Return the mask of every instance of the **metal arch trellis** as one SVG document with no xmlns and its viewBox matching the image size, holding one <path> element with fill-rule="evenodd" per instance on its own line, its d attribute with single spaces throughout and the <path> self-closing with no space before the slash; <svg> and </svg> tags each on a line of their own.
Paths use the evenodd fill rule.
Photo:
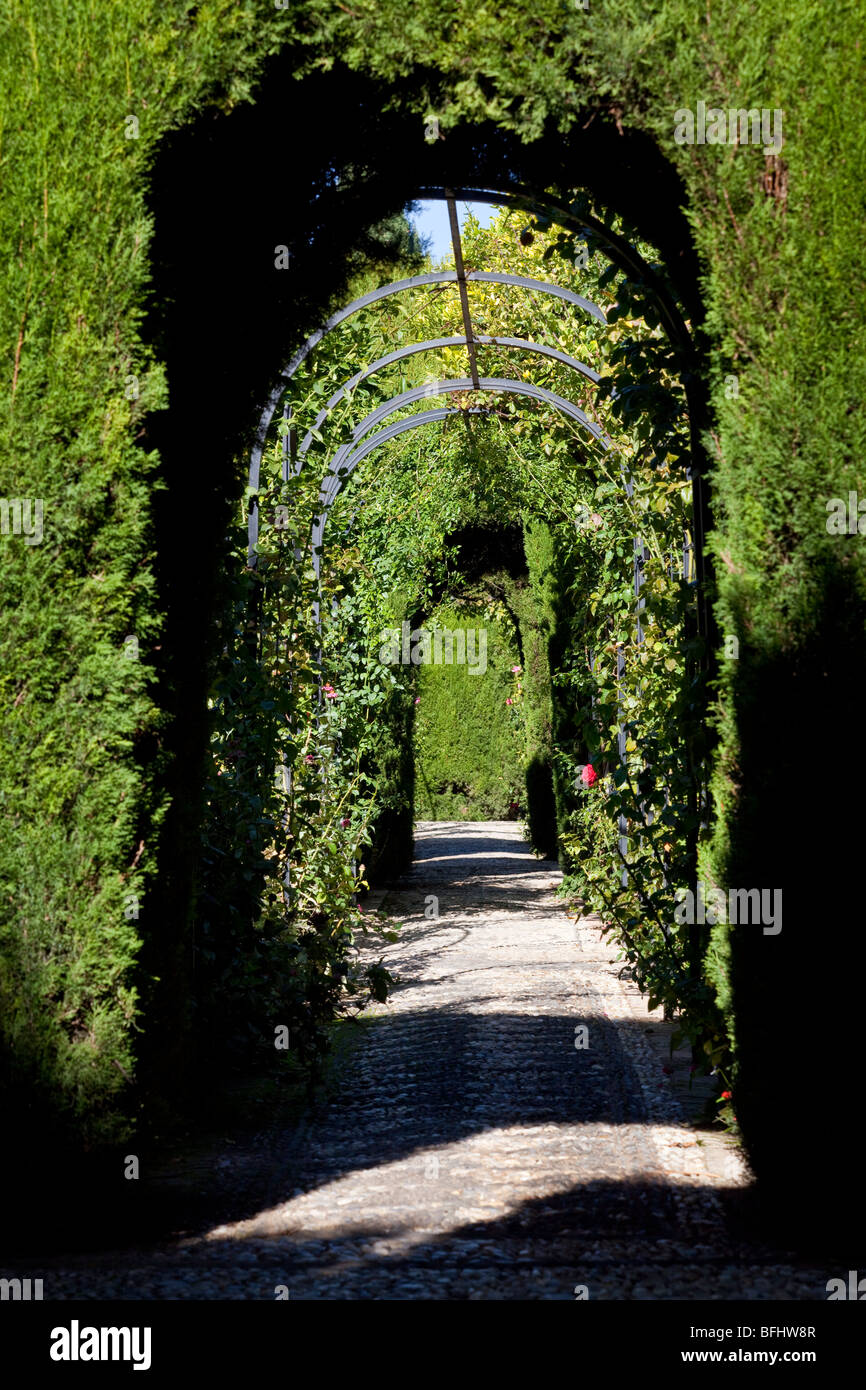
<svg viewBox="0 0 866 1390">
<path fill-rule="evenodd" d="M 475 356 L 475 344 L 511 346 L 545 355 L 559 361 L 597 383 L 600 375 L 569 355 L 541 344 L 502 336 L 476 335 L 472 328 L 467 292 L 467 280 L 516 286 L 553 295 L 582 308 L 603 323 L 607 323 L 603 311 L 591 301 L 562 286 L 504 272 L 465 271 L 455 197 L 522 207 L 532 212 L 546 211 L 565 227 L 579 232 L 589 230 L 606 245 L 609 258 L 631 273 L 639 273 L 653 289 L 669 337 L 693 354 L 691 337 L 677 307 L 658 275 L 629 243 L 587 213 L 579 217 L 547 201 L 542 203 L 518 186 L 504 191 L 434 188 L 421 190 L 428 196 L 447 200 L 456 270 L 431 272 L 401 280 L 368 292 L 332 315 L 321 328 L 311 334 L 284 370 L 262 413 L 250 460 L 249 480 L 248 567 L 256 567 L 259 520 L 257 495 L 265 440 L 279 400 L 297 369 L 325 335 L 358 311 L 404 290 L 430 284 L 457 283 L 460 292 L 465 334 L 407 345 L 383 357 L 357 373 L 331 397 L 304 438 L 293 472 L 299 473 L 316 430 L 336 406 L 355 386 L 382 368 L 418 352 L 449 346 L 466 346 L 472 377 L 458 382 L 439 382 L 406 392 L 376 409 L 355 430 L 351 444 L 342 446 L 329 462 L 330 478 L 323 483 L 323 512 L 314 530 L 323 529 L 327 511 L 340 486 L 338 475 L 342 466 L 349 473 L 376 445 L 372 444 L 352 455 L 357 442 L 387 414 L 422 397 L 458 390 L 501 390 L 545 400 L 575 418 L 600 440 L 601 433 L 574 404 L 530 384 L 499 378 L 479 379 Z M 700 590 L 706 498 L 700 475 L 692 475 L 695 520 L 693 535 L 697 586 Z M 285 442 L 283 476 L 288 480 L 290 444 Z M 380 443 L 401 431 L 390 430 L 375 437 Z M 318 556 L 314 548 L 314 567 L 319 574 Z"/>
<path fill-rule="evenodd" d="M 432 200 L 452 197 L 469 202 L 513 207 L 537 216 L 542 214 L 568 230 L 577 233 L 588 230 L 604 245 L 609 259 L 621 269 L 643 281 L 653 292 L 662 322 L 670 339 L 683 349 L 690 360 L 694 357 L 694 346 L 691 335 L 674 299 L 654 269 L 626 239 L 588 213 L 577 215 L 546 198 L 541 200 L 519 184 L 505 190 L 494 190 L 487 188 L 463 187 L 447 190 L 439 186 L 424 186 L 419 188 L 416 197 Z"/>
<path fill-rule="evenodd" d="M 313 564 L 317 579 L 319 574 L 319 554 L 327 514 L 345 479 L 373 448 L 402 431 L 389 427 L 358 448 L 360 441 L 388 415 L 419 400 L 439 395 L 473 391 L 472 378 L 458 378 L 439 381 L 401 393 L 376 408 L 355 429 L 352 441 L 341 446 L 330 459 L 320 495 L 322 508 L 313 530 Z M 576 421 L 606 449 L 610 447 L 609 441 L 599 426 L 590 420 L 575 403 L 540 386 L 510 378 L 487 378 L 481 377 L 478 388 L 481 392 L 521 395 L 543 402 Z M 404 430 L 428 421 L 421 414 L 399 423 Z"/>
<path fill-rule="evenodd" d="M 408 357 L 426 351 L 438 350 L 447 347 L 467 347 L 465 334 L 422 341 L 402 347 L 378 359 L 351 378 L 333 394 L 322 409 L 300 445 L 294 468 L 296 474 L 301 470 L 304 457 L 314 437 L 313 430 L 318 430 L 338 404 L 358 385 L 379 370 Z M 596 385 L 600 380 L 600 374 L 584 363 L 560 350 L 524 339 L 478 333 L 472 340 L 479 346 L 505 346 L 536 353 L 557 361 L 580 373 Z M 471 382 L 472 389 L 477 389 Z"/>
<path fill-rule="evenodd" d="M 581 308 L 602 323 L 607 323 L 603 311 L 591 301 L 562 286 L 504 272 L 470 271 L 463 276 L 457 271 L 440 271 L 412 277 L 383 286 L 360 297 L 331 316 L 322 327 L 309 336 L 281 374 L 278 384 L 274 388 L 261 415 L 251 454 L 248 483 L 251 502 L 248 529 L 248 566 L 255 567 L 258 532 L 258 511 L 257 494 L 259 485 L 261 461 L 268 432 L 276 409 L 294 374 L 309 354 L 326 335 L 352 315 L 375 303 L 407 290 L 425 285 L 449 283 L 460 285 L 460 280 L 508 285 L 548 294 Z M 466 339 L 477 340 L 474 334 L 467 334 Z"/>
<path fill-rule="evenodd" d="M 529 383 L 500 378 L 478 378 L 475 345 L 499 345 L 537 352 L 559 361 L 597 383 L 600 375 L 565 353 L 525 340 L 473 333 L 467 293 L 467 280 L 511 285 L 550 294 L 582 308 L 604 324 L 607 320 L 598 306 L 561 286 L 501 272 L 465 272 L 453 190 L 424 190 L 447 200 L 456 267 L 454 272 L 433 272 L 385 285 L 344 307 L 307 339 L 286 368 L 262 412 L 250 462 L 249 567 L 255 567 L 258 535 L 258 486 L 264 445 L 278 402 L 299 366 L 327 333 L 361 309 L 407 289 L 429 284 L 456 283 L 459 287 L 465 335 L 413 344 L 383 357 L 348 380 L 327 403 L 313 428 L 318 429 L 330 412 L 354 387 L 378 370 L 415 353 L 450 346 L 465 346 L 472 375 L 468 380 L 438 382 L 400 395 L 371 412 L 355 430 L 351 444 L 342 446 L 332 458 L 321 491 L 322 511 L 313 526 L 313 564 L 318 579 L 320 572 L 319 556 L 328 512 L 346 477 L 376 448 L 409 429 L 467 412 L 443 408 L 427 411 L 396 422 L 361 442 L 387 414 L 426 396 L 462 390 L 501 390 L 541 400 L 577 420 L 608 449 L 610 443 L 574 403 Z M 589 229 L 606 247 L 609 259 L 632 274 L 636 272 L 653 291 L 669 339 L 681 348 L 694 443 L 696 426 L 689 380 L 695 378 L 696 353 L 690 334 L 674 299 L 652 267 L 623 239 L 588 214 L 578 217 L 549 203 L 543 205 L 518 188 L 508 191 L 460 190 L 460 195 L 478 201 L 505 203 L 551 214 L 565 228 L 579 233 Z M 693 506 L 692 536 L 699 635 L 709 635 L 705 588 L 704 540 L 709 516 L 708 490 L 699 467 L 687 471 L 692 484 Z M 640 592 L 646 549 L 637 537 L 634 542 L 634 583 L 637 606 L 638 642 L 644 640 L 640 612 L 644 605 Z M 621 816 L 618 829 L 623 884 L 627 883 L 627 827 Z M 288 479 L 291 444 L 289 436 L 284 442 L 284 479 Z M 300 471 L 313 435 L 310 431 L 303 442 L 296 471 Z M 619 755 L 625 757 L 625 728 L 620 722 Z M 617 652 L 617 686 L 622 676 L 622 654 Z M 625 477 L 627 495 L 632 495 L 631 477 Z M 315 616 L 319 626 L 320 604 L 316 601 Z M 468 413 L 485 413 L 472 407 Z"/>
<path fill-rule="evenodd" d="M 701 458 L 701 432 L 707 422 L 699 389 L 701 376 L 700 363 L 691 332 L 672 294 L 656 271 L 625 238 L 587 212 L 576 214 L 547 197 L 540 198 L 529 188 L 514 182 L 506 189 L 479 188 L 464 186 L 449 189 L 436 185 L 418 187 L 416 196 L 423 199 L 459 198 L 469 202 L 508 206 L 548 218 L 567 230 L 577 234 L 589 231 L 604 246 L 606 256 L 625 273 L 643 282 L 652 293 L 663 326 L 670 342 L 676 345 L 682 355 L 682 380 L 689 411 L 693 460 Z M 711 520 L 709 485 L 703 468 L 691 466 L 686 474 L 692 486 L 692 534 L 691 557 L 694 572 L 693 583 L 696 591 L 698 632 L 708 643 L 707 663 L 713 663 L 708 649 L 716 627 L 707 592 L 712 576 L 712 567 L 706 553 L 706 539 Z"/>
<path fill-rule="evenodd" d="M 361 381 L 387 365 L 415 353 L 443 346 L 465 346 L 473 377 L 468 381 L 442 383 L 445 391 L 482 389 L 475 360 L 475 343 L 505 346 L 536 352 L 556 360 L 597 383 L 599 374 L 573 357 L 558 350 L 522 339 L 475 334 L 471 324 L 466 286 L 467 278 L 480 282 L 505 284 L 545 293 L 581 308 L 602 323 L 606 323 L 605 315 L 597 305 L 565 287 L 503 272 L 473 272 L 467 277 L 463 263 L 454 199 L 449 197 L 449 210 L 455 254 L 455 272 L 434 272 L 385 285 L 352 302 L 334 315 L 302 345 L 286 368 L 262 412 L 251 458 L 249 477 L 251 503 L 248 530 L 248 566 L 255 567 L 258 535 L 258 492 L 261 460 L 267 433 L 281 396 L 300 365 L 325 335 L 357 311 L 407 289 L 427 284 L 456 283 L 460 291 L 465 333 L 462 338 L 409 345 L 373 363 L 350 380 L 328 402 L 313 428 L 318 428 L 338 402 Z M 358 449 L 358 442 L 388 411 L 421 397 L 438 394 L 435 386 L 408 393 L 374 412 L 355 430 L 347 472 L 352 471 L 366 454 L 390 437 L 426 422 L 465 412 L 446 409 L 426 412 L 387 428 Z M 599 438 L 600 432 L 575 404 L 535 386 L 490 378 L 489 387 L 549 400 L 577 420 Z M 283 477 L 289 479 L 290 437 L 285 439 Z M 296 471 L 303 467 L 303 459 L 313 436 L 309 432 L 303 443 Z M 314 567 L 318 579 L 320 571 L 318 551 L 313 547 Z M 318 600 L 314 606 L 318 626 L 321 607 Z M 327 510 L 319 520 L 323 528 Z M 331 476 L 339 489 L 336 472 Z M 484 413 L 472 408 L 469 413 Z"/>
<path fill-rule="evenodd" d="M 319 551 L 328 510 L 341 486 L 339 475 L 342 468 L 345 476 L 380 443 L 427 420 L 444 418 L 453 412 L 427 412 L 380 433 L 360 450 L 357 443 L 389 413 L 422 398 L 447 392 L 489 390 L 525 395 L 540 400 L 574 418 L 607 447 L 601 432 L 574 403 L 534 385 L 505 378 L 479 378 L 475 360 L 475 344 L 507 346 L 538 353 L 558 361 L 597 383 L 600 375 L 575 358 L 556 349 L 527 340 L 495 335 L 476 335 L 472 327 L 466 290 L 468 281 L 503 284 L 546 293 L 580 307 L 602 323 L 606 323 L 605 313 L 593 302 L 562 286 L 506 272 L 465 271 L 453 191 L 430 190 L 431 194 L 447 199 L 455 259 L 455 271 L 431 272 L 401 280 L 368 292 L 332 315 L 321 328 L 309 336 L 284 370 L 262 413 L 250 461 L 249 486 L 251 501 L 248 529 L 248 567 L 255 567 L 259 524 L 257 496 L 264 443 L 279 400 L 301 363 L 327 334 L 357 312 L 405 290 L 431 284 L 456 283 L 460 290 L 465 334 L 407 345 L 377 360 L 348 379 L 328 401 L 303 440 L 293 471 L 298 474 L 316 431 L 340 401 L 360 383 L 379 370 L 413 354 L 449 346 L 466 346 L 472 378 L 434 383 L 400 394 L 371 412 L 354 431 L 351 443 L 342 446 L 329 462 L 321 496 L 322 511 L 313 529 L 313 565 L 318 579 L 320 572 Z M 502 201 L 526 204 L 520 194 L 502 194 Z M 283 477 L 290 477 L 288 446 L 284 456 Z M 495 201 L 495 195 L 479 190 L 479 201 Z M 561 221 L 575 220 L 557 208 Z"/>
<path fill-rule="evenodd" d="M 411 429 L 467 413 L 459 409 L 439 408 L 418 413 L 393 423 L 369 437 L 370 430 L 395 411 L 423 399 L 437 395 L 475 391 L 523 395 L 553 407 L 579 423 L 607 450 L 611 447 L 610 439 L 575 403 L 535 384 L 508 378 L 482 378 L 473 383 L 471 378 L 445 379 L 403 392 L 380 405 L 357 425 L 351 441 L 341 446 L 330 458 L 320 493 L 321 510 L 312 526 L 311 543 L 313 569 L 318 582 L 321 572 L 321 556 L 325 528 L 331 507 L 350 474 L 374 450 Z M 644 605 L 640 591 L 647 552 L 642 542 L 634 538 L 634 585 L 638 614 L 638 644 L 644 640 L 640 612 Z M 627 882 L 628 833 L 624 816 L 619 816 L 618 850 L 623 863 L 621 881 L 624 887 Z M 626 732 L 621 711 L 617 743 L 620 758 L 625 761 Z M 321 632 L 321 604 L 317 599 L 313 605 L 314 622 Z M 624 672 L 624 658 L 617 651 L 617 687 Z M 633 481 L 625 471 L 624 484 L 627 497 L 633 494 Z M 471 408 L 469 413 L 482 414 L 484 409 Z"/>
<path fill-rule="evenodd" d="M 304 343 L 283 372 L 262 413 L 251 456 L 249 479 L 250 508 L 248 565 L 255 567 L 258 532 L 258 490 L 261 459 L 268 430 L 281 395 L 299 365 L 328 332 L 360 309 L 403 290 L 427 284 L 458 283 L 466 333 L 461 343 L 467 348 L 472 376 L 472 389 L 479 389 L 474 343 L 496 342 L 544 352 L 543 347 L 523 341 L 482 337 L 472 332 L 466 288 L 467 281 L 509 284 L 548 293 L 580 306 L 603 323 L 606 315 L 590 301 L 561 286 L 501 272 L 464 271 L 456 198 L 524 209 L 531 214 L 543 216 L 576 233 L 590 232 L 604 247 L 606 256 L 628 274 L 637 276 L 652 291 L 666 334 L 683 351 L 684 379 L 691 417 L 695 415 L 689 382 L 697 379 L 695 345 L 674 297 L 656 271 L 625 238 L 587 212 L 576 213 L 516 183 L 504 189 L 432 186 L 419 188 L 419 196 L 447 201 L 455 256 L 455 271 L 435 272 L 398 281 L 368 293 L 338 311 Z M 710 514 L 706 482 L 700 470 L 689 468 L 693 497 L 692 554 L 695 587 L 698 595 L 698 632 L 708 637 L 711 623 L 705 592 L 706 565 L 704 542 Z M 326 411 L 361 379 L 399 356 L 388 356 L 354 378 L 327 404 Z M 591 375 L 576 359 L 569 359 L 568 365 Z M 401 356 L 425 349 L 423 344 L 403 350 Z M 566 357 L 548 349 L 546 354 L 565 362 Z M 695 440 L 695 423 L 693 418 L 692 435 Z M 303 445 L 309 448 L 309 435 Z"/>
</svg>

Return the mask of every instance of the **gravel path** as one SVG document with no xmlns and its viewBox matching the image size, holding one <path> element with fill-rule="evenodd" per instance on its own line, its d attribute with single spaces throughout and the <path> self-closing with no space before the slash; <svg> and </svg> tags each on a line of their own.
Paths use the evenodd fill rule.
<svg viewBox="0 0 866 1390">
<path fill-rule="evenodd" d="M 405 924 L 396 943 L 369 941 L 364 949 L 400 978 L 390 1003 L 370 1009 L 360 1040 L 339 1065 L 334 1096 L 258 1159 L 271 1189 L 254 1216 L 154 1250 L 116 1252 L 42 1265 L 46 1298 L 275 1298 L 279 1287 L 290 1299 L 826 1299 L 825 1281 L 835 1273 L 753 1244 L 737 1244 L 726 1228 L 722 1191 L 749 1181 L 736 1155 L 721 1138 L 700 1144 L 652 1041 L 662 1023 L 625 979 L 594 918 L 575 923 L 556 898 L 557 866 L 534 858 L 514 823 L 437 823 L 418 825 L 413 871 L 379 899 L 382 910 Z"/>
</svg>

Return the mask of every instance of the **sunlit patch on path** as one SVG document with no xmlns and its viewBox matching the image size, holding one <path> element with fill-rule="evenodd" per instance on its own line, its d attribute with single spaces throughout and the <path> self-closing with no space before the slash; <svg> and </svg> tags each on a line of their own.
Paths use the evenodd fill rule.
<svg viewBox="0 0 866 1390">
<path fill-rule="evenodd" d="M 294 1297 L 565 1298 L 585 1284 L 590 1298 L 818 1297 L 815 1273 L 743 1266 L 727 1236 L 717 1192 L 724 1183 L 745 1181 L 732 1154 L 727 1173 L 709 1170 L 701 1147 L 663 1083 L 657 1057 L 646 1040 L 647 1012 L 636 990 L 620 981 L 614 951 L 592 921 L 574 923 L 557 897 L 558 867 L 535 858 L 512 822 L 428 823 L 418 826 L 414 870 L 379 901 L 380 908 L 405 924 L 398 941 L 368 944 L 398 978 L 398 987 L 348 1064 L 333 1102 L 306 1130 L 293 1158 L 292 1194 L 245 1221 L 213 1229 L 206 1238 L 209 1247 L 283 1251 Z"/>
<path fill-rule="evenodd" d="M 301 1299 L 824 1299 L 827 1272 L 757 1244 L 739 1245 L 726 1227 L 723 1191 L 749 1181 L 734 1151 L 691 1128 L 652 1041 L 662 1025 L 623 974 L 615 949 L 592 918 L 575 922 L 557 896 L 558 866 L 534 857 L 513 822 L 423 824 L 418 827 L 413 871 L 369 905 L 404 923 L 396 942 L 374 931 L 362 949 L 372 960 L 382 957 L 399 982 L 388 1004 L 374 1006 L 339 1065 L 332 1093 L 290 1131 L 268 1134 L 242 1158 L 253 1178 L 239 1203 L 244 1215 L 155 1250 L 117 1252 L 45 1270 L 46 1297 Z"/>
</svg>

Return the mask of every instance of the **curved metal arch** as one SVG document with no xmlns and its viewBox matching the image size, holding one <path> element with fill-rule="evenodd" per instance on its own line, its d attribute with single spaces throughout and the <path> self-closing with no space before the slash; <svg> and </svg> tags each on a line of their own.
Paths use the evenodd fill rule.
<svg viewBox="0 0 866 1390">
<path fill-rule="evenodd" d="M 605 246 L 608 259 L 620 269 L 650 285 L 656 297 L 661 319 L 670 337 L 684 352 L 689 362 L 694 361 L 695 351 L 691 334 L 674 298 L 658 274 L 625 237 L 609 228 L 591 214 L 577 215 L 556 202 L 534 195 L 531 190 L 517 184 L 508 190 L 462 187 L 447 190 L 440 186 L 421 186 L 415 196 L 423 200 L 445 201 L 450 194 L 461 201 L 509 207 L 527 212 L 531 215 L 546 214 L 566 231 L 577 232 L 588 228 Z"/>
<path fill-rule="evenodd" d="M 442 407 L 431 410 L 417 413 L 408 418 L 393 423 L 366 441 L 353 459 L 351 465 L 351 470 L 370 452 L 402 433 L 420 426 L 468 413 L 475 415 L 488 413 L 483 407 L 471 407 L 468 412 L 449 407 Z M 320 574 L 320 550 L 323 540 L 324 528 L 328 513 L 326 509 L 318 516 L 311 533 L 312 564 L 317 580 Z M 319 599 L 313 602 L 314 621 L 319 625 L 320 611 Z"/>
<path fill-rule="evenodd" d="M 350 458 L 342 476 L 347 476 L 369 453 L 403 433 L 427 424 L 437 422 L 450 417 L 457 417 L 467 414 L 479 415 L 489 413 L 484 407 L 471 407 L 467 412 L 453 407 L 438 407 L 428 411 L 419 412 L 407 418 L 394 422 L 365 441 Z M 313 529 L 314 538 L 326 520 L 327 510 L 339 490 L 339 486 L 326 499 L 320 494 L 320 500 L 325 502 L 325 508 L 318 516 Z M 329 470 L 330 475 L 323 483 L 323 488 L 327 487 L 331 492 L 335 479 L 339 483 L 340 479 L 337 474 Z"/>
<path fill-rule="evenodd" d="M 474 390 L 471 378 L 457 378 L 443 380 L 412 388 L 393 397 L 368 414 L 354 429 L 352 440 L 339 448 L 329 462 L 326 472 L 337 472 L 357 443 L 386 416 L 403 407 L 422 399 L 458 392 L 470 392 Z M 599 441 L 609 447 L 600 426 L 591 421 L 577 405 L 563 397 L 540 386 L 513 378 L 480 378 L 480 390 L 490 392 L 523 395 L 542 401 L 574 419 Z"/>
<path fill-rule="evenodd" d="M 464 412 L 444 409 L 421 413 L 387 427 L 360 445 L 360 441 L 383 419 L 395 410 L 430 396 L 470 391 L 474 388 L 470 377 L 442 381 L 407 391 L 386 402 L 368 415 L 355 429 L 352 441 L 341 446 L 331 458 L 320 491 L 321 510 L 314 524 L 312 534 L 314 571 L 319 576 L 319 558 L 316 547 L 321 545 L 328 513 L 346 478 L 372 450 L 400 433 L 417 425 Z M 610 441 L 596 424 L 588 419 L 582 410 L 571 401 L 532 383 L 506 378 L 480 378 L 480 390 L 495 393 L 524 395 L 549 405 L 578 422 L 606 449 L 610 449 Z"/>
<path fill-rule="evenodd" d="M 329 318 L 322 327 L 311 334 L 291 360 L 281 376 L 282 381 L 288 381 L 317 344 L 334 328 L 362 309 L 409 289 L 433 284 L 458 283 L 457 271 L 439 271 L 426 273 L 390 283 L 371 291 L 346 305 Z M 564 286 L 503 272 L 469 271 L 466 276 L 467 282 L 504 284 L 550 294 L 583 309 L 603 324 L 607 322 L 604 311 L 591 301 Z"/>
<path fill-rule="evenodd" d="M 417 342 L 400 348 L 378 359 L 348 380 L 326 403 L 300 445 L 295 470 L 296 474 L 300 472 L 305 455 L 313 439 L 313 431 L 318 430 L 338 403 L 359 384 L 381 369 L 403 359 L 427 350 L 436 350 L 446 347 L 464 347 L 468 344 L 465 334 Z M 583 375 L 595 384 L 601 380 L 600 374 L 579 360 L 560 350 L 524 339 L 484 334 L 475 334 L 472 341 L 481 346 L 505 346 L 534 352 L 560 362 Z"/>
<path fill-rule="evenodd" d="M 426 273 L 382 286 L 353 301 L 330 317 L 322 327 L 309 336 L 282 373 L 262 412 L 251 452 L 248 482 L 250 491 L 253 495 L 258 491 L 262 453 L 273 416 L 287 385 L 300 365 L 327 333 L 361 309 L 408 289 L 432 284 L 459 283 L 456 270 Z M 467 274 L 466 280 L 481 283 L 499 283 L 549 294 L 580 307 L 605 325 L 607 321 L 603 311 L 591 301 L 562 286 L 506 273 L 473 271 Z M 258 532 L 258 505 L 253 500 L 248 526 L 249 548 L 249 563 L 253 563 Z"/>
<path fill-rule="evenodd" d="M 669 338 L 682 354 L 681 378 L 689 410 L 692 460 L 687 475 L 692 484 L 695 574 L 698 591 L 698 630 L 707 640 L 707 651 L 712 650 L 718 639 L 717 627 L 707 595 L 714 571 L 712 559 L 706 554 L 706 537 L 712 525 L 710 488 L 707 476 L 708 462 L 701 440 L 702 432 L 708 425 L 708 397 L 702 384 L 701 357 L 675 297 L 655 270 L 625 237 L 613 231 L 591 214 L 577 215 L 544 195 L 538 196 L 528 187 L 515 182 L 508 190 L 479 189 L 467 187 L 420 186 L 415 193 L 416 198 L 444 200 L 450 197 L 472 202 L 511 206 L 535 214 L 549 215 L 549 219 L 574 234 L 588 228 L 603 245 L 607 258 L 621 270 L 644 281 L 653 291 L 662 324 Z"/>
<path fill-rule="evenodd" d="M 453 407 L 438 407 L 428 411 L 420 412 L 390 424 L 359 446 L 357 453 L 352 455 L 350 462 L 352 469 L 370 452 L 402 433 L 425 424 L 432 423 L 450 417 L 462 416 L 466 414 L 480 415 L 490 413 L 487 407 L 471 407 L 466 411 Z"/>
<path fill-rule="evenodd" d="M 339 473 L 330 471 L 322 486 L 328 489 L 328 496 L 319 495 L 325 505 L 318 517 L 313 532 L 314 537 L 321 522 L 322 528 L 327 517 L 327 511 L 340 490 L 342 483 L 366 456 L 395 437 L 414 428 L 451 417 L 459 417 L 468 414 L 481 415 L 490 413 L 486 408 L 472 407 L 467 410 L 443 407 L 428 411 L 420 412 L 391 424 L 364 441 L 357 448 L 341 465 Z"/>
</svg>

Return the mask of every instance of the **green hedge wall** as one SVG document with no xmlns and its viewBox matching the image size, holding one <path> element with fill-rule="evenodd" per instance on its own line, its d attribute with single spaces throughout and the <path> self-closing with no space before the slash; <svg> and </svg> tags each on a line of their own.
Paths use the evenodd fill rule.
<svg viewBox="0 0 866 1390">
<path fill-rule="evenodd" d="M 803 1171 L 818 1171 L 832 1150 L 837 1200 L 840 1208 L 859 1177 L 844 1126 L 845 1086 L 829 1081 L 820 1046 L 797 1039 L 793 1008 L 832 1009 L 836 1053 L 856 1051 L 856 854 L 866 823 L 856 784 L 856 744 L 866 663 L 866 554 L 861 536 L 828 534 L 826 500 L 864 487 L 866 367 L 861 192 L 866 174 L 861 5 L 762 1 L 697 10 L 685 0 L 612 0 L 583 12 L 551 0 L 499 10 L 422 0 L 408 25 L 403 0 L 350 8 L 314 0 L 284 10 L 231 0 L 100 5 L 84 0 L 8 0 L 0 49 L 2 390 L 2 496 L 44 501 L 44 540 L 26 548 L 20 535 L 1 536 L 3 689 L 0 792 L 7 828 L 0 853 L 4 1083 L 26 1097 L 41 1083 L 57 1111 L 90 1137 L 118 1132 L 117 1094 L 133 1071 L 138 986 L 130 973 L 150 930 L 147 906 L 165 797 L 160 764 L 166 691 L 153 688 L 161 628 L 148 535 L 157 460 L 138 440 L 144 414 L 167 403 L 159 366 L 140 341 L 151 230 L 145 202 L 148 163 L 165 133 L 211 103 L 227 110 L 248 98 L 264 57 L 295 37 L 310 68 L 324 73 L 342 62 L 394 84 L 413 119 L 438 110 L 449 149 L 459 149 L 458 121 L 489 122 L 544 151 L 577 129 L 605 133 L 606 166 L 575 160 L 573 173 L 615 204 L 641 183 L 641 151 L 658 150 L 676 171 L 695 246 L 668 247 L 685 284 L 698 253 L 705 318 L 702 347 L 711 368 L 713 418 L 697 423 L 713 464 L 718 627 L 739 640 L 739 657 L 720 661 L 715 817 L 701 872 L 733 886 L 783 886 L 787 917 L 777 939 L 718 933 L 719 988 L 738 1042 L 738 1113 L 757 1172 L 778 1181 L 788 1169 L 788 1116 L 805 1095 L 816 1118 L 800 1152 Z M 674 112 L 697 103 L 784 110 L 783 150 L 674 143 Z M 659 226 L 679 211 L 644 198 L 638 219 Z M 128 635 L 139 638 L 138 663 L 123 653 Z"/>
<path fill-rule="evenodd" d="M 159 635 L 149 540 L 150 497 L 157 461 L 134 442 L 143 414 L 167 403 L 161 372 L 141 347 L 138 332 L 147 273 L 148 221 L 144 210 L 142 173 L 159 136 L 206 82 L 224 82 L 235 60 L 247 67 L 242 44 L 214 46 L 214 33 L 184 20 L 182 6 L 155 21 L 148 8 L 48 2 L 7 5 L 0 56 L 3 193 L 0 210 L 3 379 L 1 494 L 41 500 L 44 510 L 42 541 L 29 547 L 13 534 L 0 538 L 3 602 L 0 646 L 4 652 L 0 784 L 6 830 L 0 841 L 0 879 L 4 909 L 0 982 L 4 1085 L 21 1101 L 93 1138 L 113 1137 L 123 1125 L 113 1101 L 134 1070 L 133 1030 L 139 1006 L 134 971 L 146 918 L 147 887 L 155 871 L 154 842 L 164 804 L 157 785 L 159 716 L 150 681 L 152 652 Z M 210 5 L 211 21 L 232 7 Z"/>
<path fill-rule="evenodd" d="M 383 806 L 372 827 L 371 841 L 366 854 L 367 878 L 371 885 L 385 882 L 397 876 L 411 864 L 413 850 L 415 778 L 415 763 L 413 755 L 413 697 L 401 689 L 393 692 L 388 702 L 380 711 L 380 724 L 388 730 L 374 770 L 377 786 L 377 794 Z"/>
<path fill-rule="evenodd" d="M 520 663 L 513 632 L 481 609 L 474 613 L 446 605 L 434 611 L 423 627 L 433 634 L 438 628 L 458 632 L 476 629 L 476 673 L 466 664 L 419 664 L 415 724 L 415 813 L 417 819 L 443 820 L 485 820 L 514 818 L 521 798 L 523 731 L 516 707 L 505 703 L 514 696 L 515 683 L 511 668 Z M 486 631 L 486 670 L 480 660 L 477 632 Z"/>
<path fill-rule="evenodd" d="M 551 679 L 550 650 L 554 635 L 556 582 L 552 538 L 546 525 L 536 520 L 524 524 L 524 551 L 528 572 L 525 583 L 510 582 L 509 604 L 518 617 L 523 661 L 523 711 L 525 731 L 524 763 L 525 809 L 528 837 L 534 848 L 547 857 L 555 859 L 559 853 L 554 784 L 553 747 L 554 694 Z"/>
</svg>

